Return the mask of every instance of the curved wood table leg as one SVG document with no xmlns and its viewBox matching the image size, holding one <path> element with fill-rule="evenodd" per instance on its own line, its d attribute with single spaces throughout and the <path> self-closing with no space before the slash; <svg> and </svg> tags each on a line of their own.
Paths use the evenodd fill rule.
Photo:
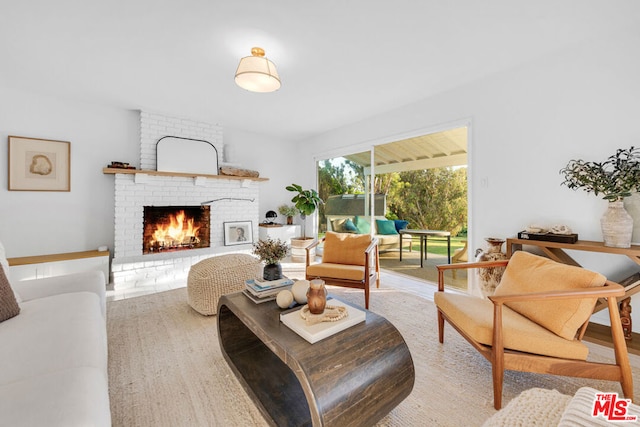
<svg viewBox="0 0 640 427">
<path fill-rule="evenodd" d="M 222 296 L 218 306 L 218 328 L 220 345 L 226 361 L 269 423 L 280 426 L 371 426 L 381 419 L 409 395 L 413 388 L 415 377 L 414 365 L 406 343 L 396 328 L 384 318 L 367 311 L 365 321 L 311 345 L 279 321 L 280 311 L 273 301 L 256 305 L 240 293 Z"/>
</svg>

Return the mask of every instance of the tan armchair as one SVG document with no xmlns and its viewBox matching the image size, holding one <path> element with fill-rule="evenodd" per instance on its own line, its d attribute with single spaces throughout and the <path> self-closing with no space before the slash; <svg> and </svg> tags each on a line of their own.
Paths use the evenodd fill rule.
<svg viewBox="0 0 640 427">
<path fill-rule="evenodd" d="M 493 374 L 494 407 L 501 409 L 504 371 L 508 370 L 608 380 L 620 382 L 624 396 L 633 400 L 633 379 L 617 306 L 617 298 L 624 295 L 624 287 L 607 280 L 604 276 L 578 267 L 566 265 L 522 251 L 516 251 L 510 260 L 442 265 L 438 266 L 438 290 L 434 296 L 438 312 L 439 342 L 444 343 L 444 324 L 445 320 L 491 363 Z M 448 270 L 506 266 L 502 279 L 494 294 L 487 300 L 444 289 L 444 272 Z M 606 299 L 610 317 L 612 339 L 616 363 L 599 363 L 587 361 L 588 349 L 582 340 L 597 299 Z"/>
<path fill-rule="evenodd" d="M 363 289 L 365 294 L 365 308 L 369 308 L 369 296 L 371 284 L 375 281 L 379 288 L 379 273 L 378 240 L 368 235 L 328 232 L 323 239 L 315 242 L 307 248 L 306 265 L 306 279 L 311 280 L 317 278 L 324 280 L 326 284 L 354 288 Z M 311 252 L 320 242 L 324 242 L 322 263 L 312 263 Z"/>
</svg>

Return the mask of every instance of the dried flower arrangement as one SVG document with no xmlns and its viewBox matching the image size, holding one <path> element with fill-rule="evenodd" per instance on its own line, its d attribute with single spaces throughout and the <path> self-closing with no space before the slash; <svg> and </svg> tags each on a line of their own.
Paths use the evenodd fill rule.
<svg viewBox="0 0 640 427">
<path fill-rule="evenodd" d="M 266 265 L 277 264 L 286 257 L 289 251 L 289 248 L 287 244 L 279 239 L 268 238 L 265 240 L 258 240 L 258 242 L 254 244 L 252 253 L 262 260 Z"/>
</svg>

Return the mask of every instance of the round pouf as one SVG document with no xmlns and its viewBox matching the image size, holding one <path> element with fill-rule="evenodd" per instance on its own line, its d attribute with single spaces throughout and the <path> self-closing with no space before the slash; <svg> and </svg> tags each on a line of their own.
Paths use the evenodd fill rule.
<svg viewBox="0 0 640 427">
<path fill-rule="evenodd" d="M 262 276 L 262 264 L 257 258 L 246 254 L 226 254 L 202 260 L 192 266 L 189 272 L 187 285 L 189 305 L 200 314 L 207 315 L 216 315 L 219 298 L 223 295 L 244 290 L 246 280 Z"/>
</svg>

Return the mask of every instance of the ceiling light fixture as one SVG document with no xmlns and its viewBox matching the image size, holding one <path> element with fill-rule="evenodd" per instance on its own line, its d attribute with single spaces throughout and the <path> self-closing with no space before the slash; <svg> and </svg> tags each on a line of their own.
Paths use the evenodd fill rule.
<svg viewBox="0 0 640 427">
<path fill-rule="evenodd" d="M 249 91 L 256 92 L 272 92 L 281 88 L 281 83 L 274 63 L 265 57 L 265 52 L 262 48 L 256 47 L 252 47 L 251 52 L 252 56 L 245 57 L 240 60 L 235 76 L 235 81 L 238 86 Z"/>
</svg>

